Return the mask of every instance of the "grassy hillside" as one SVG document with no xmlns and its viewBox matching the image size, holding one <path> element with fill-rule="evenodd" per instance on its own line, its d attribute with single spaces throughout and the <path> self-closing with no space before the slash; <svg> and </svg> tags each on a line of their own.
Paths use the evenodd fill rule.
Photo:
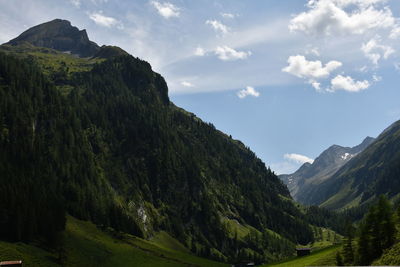
<svg viewBox="0 0 400 267">
<path fill-rule="evenodd" d="M 311 253 L 311 255 L 302 257 L 297 257 L 284 261 L 272 264 L 262 265 L 265 267 L 269 266 L 284 267 L 293 267 L 316 266 L 329 266 L 336 265 L 335 259 L 336 251 L 340 249 L 340 246 L 334 246 L 314 252 Z"/>
<path fill-rule="evenodd" d="M 0 261 L 22 259 L 25 266 L 106 266 L 226 266 L 222 264 L 197 257 L 192 254 L 184 248 L 184 246 L 164 232 L 159 233 L 150 241 L 148 241 L 125 234 L 119 234 L 110 230 L 106 231 L 99 230 L 93 223 L 78 220 L 69 216 L 67 221 L 67 225 L 63 240 L 63 249 L 56 251 L 49 251 L 43 248 L 39 248 L 33 244 L 15 243 L 11 243 L 0 241 Z"/>
</svg>

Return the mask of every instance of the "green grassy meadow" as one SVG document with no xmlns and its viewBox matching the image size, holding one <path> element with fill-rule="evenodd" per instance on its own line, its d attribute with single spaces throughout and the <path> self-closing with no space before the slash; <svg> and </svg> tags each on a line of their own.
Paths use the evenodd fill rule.
<svg viewBox="0 0 400 267">
<path fill-rule="evenodd" d="M 331 266 L 336 265 L 336 251 L 340 249 L 340 246 L 333 246 L 318 251 L 312 252 L 310 256 L 297 257 L 287 260 L 276 263 L 264 265 L 261 266 L 268 267 L 272 266 L 281 267 L 293 267 L 316 266 Z"/>
<path fill-rule="evenodd" d="M 158 233 L 150 242 L 127 234 L 119 234 L 101 231 L 93 223 L 78 220 L 72 217 L 68 217 L 67 226 L 63 236 L 63 248 L 57 251 L 50 251 L 44 248 L 39 248 L 37 244 L 11 243 L 0 241 L 0 261 L 11 260 L 23 260 L 25 266 L 137 266 L 213 266 L 227 266 L 223 264 L 198 257 L 192 254 L 180 243 L 164 232 Z"/>
</svg>

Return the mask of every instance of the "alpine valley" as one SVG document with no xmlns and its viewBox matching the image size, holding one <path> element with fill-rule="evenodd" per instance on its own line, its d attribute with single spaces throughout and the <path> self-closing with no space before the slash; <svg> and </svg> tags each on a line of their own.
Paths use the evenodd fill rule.
<svg viewBox="0 0 400 267">
<path fill-rule="evenodd" d="M 320 265 L 338 265 L 342 259 L 348 264 L 369 264 L 375 261 L 384 264 L 395 264 L 399 262 L 397 231 L 400 221 L 391 205 L 398 205 L 400 186 L 400 122 L 396 122 L 375 139 L 368 137 L 359 145 L 352 148 L 333 146 L 326 150 L 311 164 L 306 163 L 294 174 L 280 176 L 284 183 L 245 145 L 171 102 L 166 81 L 145 61 L 135 57 L 116 46 L 100 46 L 89 40 L 87 32 L 72 26 L 69 21 L 56 19 L 29 29 L 0 47 L 0 260 L 22 259 L 25 266 L 223 266 L 229 264 L 266 264 L 292 258 L 296 253 L 296 247 L 310 247 L 316 253 L 297 261 L 282 263 L 291 266 Z M 358 227 L 360 234 L 355 237 L 350 227 Z M 353 215 L 357 207 L 363 207 L 359 217 Z"/>
<path fill-rule="evenodd" d="M 89 40 L 85 30 L 81 31 L 64 20 L 57 19 L 29 29 L 16 38 L 1 46 L 0 63 L 0 126 L 1 153 L 0 232 L 1 239 L 12 241 L 46 240 L 50 244 L 61 242 L 59 235 L 69 223 L 68 214 L 80 220 L 91 221 L 103 229 L 111 229 L 149 240 L 163 232 L 174 238 L 187 252 L 225 262 L 245 260 L 262 262 L 280 259 L 292 255 L 296 244 L 306 244 L 314 240 L 313 233 L 302 212 L 292 201 L 288 190 L 273 172 L 244 145 L 170 102 L 166 83 L 161 75 L 153 72 L 149 64 L 128 54 L 120 48 L 107 46 L 100 47 Z M 68 254 L 60 257 L 59 264 L 69 264 Z"/>
</svg>

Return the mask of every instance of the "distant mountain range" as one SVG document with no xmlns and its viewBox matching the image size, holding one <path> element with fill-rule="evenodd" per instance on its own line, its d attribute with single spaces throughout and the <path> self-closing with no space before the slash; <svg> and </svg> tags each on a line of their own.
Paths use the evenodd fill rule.
<svg viewBox="0 0 400 267">
<path fill-rule="evenodd" d="M 307 163 L 301 166 L 299 170 L 292 174 L 279 176 L 288 187 L 295 200 L 307 205 L 317 205 L 331 209 L 343 209 L 363 205 L 375 199 L 379 194 L 386 194 L 390 198 L 395 200 L 399 197 L 400 189 L 400 120 L 386 129 L 379 137 L 375 139 L 368 137 L 358 146 L 351 148 L 347 148 L 335 145 L 332 146 L 326 150 L 311 164 Z"/>
<path fill-rule="evenodd" d="M 287 175 L 280 175 L 279 177 L 287 186 L 292 196 L 295 200 L 305 204 L 316 204 L 309 201 L 309 193 L 311 189 L 317 187 L 322 183 L 327 180 L 337 171 L 354 157 L 361 152 L 375 140 L 371 137 L 367 137 L 361 144 L 354 147 L 344 147 L 337 145 L 333 145 L 320 154 L 314 161 L 313 163 L 304 163 L 295 173 Z"/>
</svg>

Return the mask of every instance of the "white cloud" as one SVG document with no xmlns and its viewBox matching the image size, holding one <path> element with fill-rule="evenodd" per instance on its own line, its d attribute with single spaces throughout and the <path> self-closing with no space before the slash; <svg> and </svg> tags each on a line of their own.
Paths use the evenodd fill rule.
<svg viewBox="0 0 400 267">
<path fill-rule="evenodd" d="M 161 3 L 157 1 L 152 1 L 151 3 L 157 10 L 160 15 L 167 19 L 174 17 L 179 17 L 180 15 L 180 8 L 179 8 L 172 4 L 168 2 Z"/>
<path fill-rule="evenodd" d="M 339 76 L 337 76 L 331 80 L 331 86 L 329 90 L 329 91 L 333 92 L 339 90 L 344 90 L 350 92 L 358 92 L 367 89 L 370 85 L 369 81 L 366 80 L 362 81 L 354 81 L 353 77 L 347 76 L 337 75 Z"/>
<path fill-rule="evenodd" d="M 89 18 L 95 22 L 98 25 L 110 28 L 110 27 L 117 26 L 120 28 L 122 28 L 123 27 L 121 23 L 117 20 L 115 18 L 106 16 L 102 14 L 101 10 L 100 12 L 96 12 L 92 13 L 89 14 Z"/>
<path fill-rule="evenodd" d="M 315 90 L 320 91 L 321 89 L 321 83 L 318 82 L 314 80 L 311 80 L 310 83 L 313 87 Z"/>
<path fill-rule="evenodd" d="M 229 32 L 229 28 L 225 25 L 220 22 L 221 21 L 213 20 L 208 20 L 207 19 L 206 24 L 211 26 L 216 32 L 221 32 L 223 34 L 227 34 Z"/>
<path fill-rule="evenodd" d="M 387 7 L 380 8 L 377 4 L 387 2 L 384 0 L 309 0 L 308 5 L 309 11 L 300 13 L 291 20 L 289 27 L 290 31 L 301 31 L 313 35 L 331 35 L 338 34 L 342 35 L 351 34 L 363 34 L 369 30 L 378 29 L 392 29 L 396 27 L 396 18 L 393 17 L 391 10 Z"/>
<path fill-rule="evenodd" d="M 371 39 L 368 43 L 364 43 L 361 48 L 361 49 L 364 53 L 365 56 L 369 59 L 376 65 L 378 64 L 379 60 L 383 57 L 384 59 L 388 59 L 390 55 L 394 53 L 395 51 L 392 47 L 383 45 L 379 43 L 379 40 L 375 39 Z"/>
<path fill-rule="evenodd" d="M 385 3 L 389 0 L 333 0 L 334 3 L 341 7 L 345 7 L 351 5 L 357 5 L 365 8 L 370 6 L 373 5 L 384 3 Z M 310 2 L 312 2 L 311 0 Z M 315 0 L 314 1 L 315 3 Z"/>
<path fill-rule="evenodd" d="M 70 0 L 70 3 L 76 7 L 79 8 L 81 4 L 81 1 L 79 0 Z"/>
<path fill-rule="evenodd" d="M 107 3 L 109 1 L 107 0 L 91 0 L 92 3 L 96 5 L 103 4 L 103 3 Z"/>
<path fill-rule="evenodd" d="M 287 161 L 288 160 L 301 164 L 303 164 L 307 162 L 309 163 L 313 163 L 314 161 L 314 160 L 306 156 L 298 154 L 293 153 L 291 154 L 285 154 L 284 157 Z"/>
<path fill-rule="evenodd" d="M 182 81 L 181 84 L 182 86 L 187 87 L 193 87 L 195 86 L 191 83 L 186 81 Z"/>
<path fill-rule="evenodd" d="M 318 48 L 314 47 L 310 47 L 308 48 L 307 48 L 305 52 L 307 53 L 305 54 L 317 56 L 319 57 L 320 56 L 320 52 L 319 52 Z"/>
<path fill-rule="evenodd" d="M 325 78 L 329 76 L 331 72 L 338 68 L 342 66 L 342 63 L 338 61 L 331 61 L 324 65 L 319 61 L 308 61 L 305 57 L 301 55 L 295 56 L 290 56 L 288 60 L 289 65 L 281 70 L 296 76 L 300 78 L 306 78 L 314 80 L 315 79 Z"/>
<path fill-rule="evenodd" d="M 231 61 L 235 60 L 244 59 L 248 58 L 252 53 L 250 51 L 244 52 L 246 51 L 238 51 L 230 47 L 226 46 L 218 46 L 215 51 L 215 53 L 218 57 L 220 59 L 224 61 Z"/>
<path fill-rule="evenodd" d="M 400 37 L 400 27 L 399 25 L 394 28 L 392 30 L 389 37 L 392 39 L 396 39 Z"/>
<path fill-rule="evenodd" d="M 374 82 L 378 82 L 382 81 L 382 77 L 381 76 L 377 76 L 375 73 L 372 77 L 372 78 Z"/>
<path fill-rule="evenodd" d="M 196 56 L 203 56 L 207 53 L 206 52 L 202 47 L 198 46 L 195 51 L 194 54 Z"/>
<path fill-rule="evenodd" d="M 224 18 L 232 19 L 235 18 L 235 15 L 230 13 L 220 13 L 220 15 Z"/>
<path fill-rule="evenodd" d="M 259 97 L 260 93 L 253 88 L 255 87 L 247 86 L 246 89 L 240 90 L 241 91 L 237 92 L 237 96 L 242 99 L 247 97 L 248 96 Z"/>
<path fill-rule="evenodd" d="M 400 62 L 395 62 L 394 65 L 395 69 L 398 71 L 400 71 Z"/>
<path fill-rule="evenodd" d="M 368 67 L 364 65 L 363 67 L 357 69 L 357 71 L 364 73 L 368 71 Z"/>
</svg>

